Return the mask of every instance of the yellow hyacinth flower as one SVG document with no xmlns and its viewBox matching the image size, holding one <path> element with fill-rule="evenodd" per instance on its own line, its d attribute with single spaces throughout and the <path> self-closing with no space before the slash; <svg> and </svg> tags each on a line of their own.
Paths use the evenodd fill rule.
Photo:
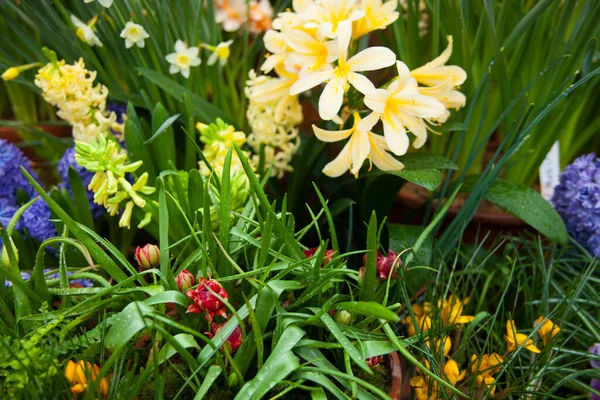
<svg viewBox="0 0 600 400">
<path fill-rule="evenodd" d="M 394 155 L 402 155 L 407 152 L 409 145 L 407 130 L 417 137 L 412 145 L 417 149 L 423 146 L 427 139 L 427 128 L 424 119 L 439 118 L 445 115 L 447 111 L 443 104 L 434 98 L 420 93 L 416 79 L 412 77 L 408 68 L 403 62 L 397 61 L 398 77 L 385 89 L 376 89 L 366 94 L 364 101 L 366 106 L 372 110 L 381 114 L 385 138 Z"/>
<path fill-rule="evenodd" d="M 70 359 L 65 370 L 65 376 L 71 385 L 71 392 L 75 394 L 84 393 L 87 389 L 89 385 L 88 377 L 92 382 L 95 381 L 100 371 L 98 365 L 89 363 L 82 360 L 76 363 Z M 102 378 L 97 387 L 98 391 L 103 398 L 107 396 L 109 388 L 109 382 L 107 378 Z"/>
<path fill-rule="evenodd" d="M 441 308 L 441 314 L 444 325 L 459 324 L 463 324 L 468 323 L 474 320 L 473 316 L 462 315 L 463 311 L 464 305 L 468 304 L 469 299 L 468 297 L 461 301 L 460 299 L 451 295 L 448 299 L 440 302 L 442 304 L 438 304 Z"/>
<path fill-rule="evenodd" d="M 559 333 L 561 329 L 550 319 L 546 319 L 546 320 L 539 329 L 538 333 L 544 345 L 546 345 Z M 541 324 L 545 317 L 541 316 L 534 322 L 536 326 Z"/>
<path fill-rule="evenodd" d="M 373 91 L 374 87 L 370 80 L 365 76 L 357 73 L 378 70 L 390 66 L 396 61 L 396 54 L 386 47 L 376 46 L 363 50 L 352 57 L 348 59 L 348 49 L 350 44 L 352 32 L 352 24 L 347 21 L 340 24 L 337 30 L 337 40 L 339 52 L 338 62 L 335 68 L 317 72 L 307 73 L 296 82 L 290 89 L 290 95 L 296 95 L 323 83 L 327 83 L 319 99 L 319 116 L 325 120 L 331 120 L 337 115 L 343 103 L 345 93 L 351 85 L 363 94 Z"/>
<path fill-rule="evenodd" d="M 384 138 L 379 135 L 374 134 L 371 130 L 379 120 L 378 114 L 373 113 L 362 119 L 360 117 L 358 113 L 354 113 L 354 126 L 350 129 L 335 131 L 328 131 L 313 125 L 313 131 L 318 139 L 325 142 L 336 142 L 351 137 L 336 158 L 325 166 L 323 170 L 324 174 L 331 177 L 337 177 L 349 170 L 356 178 L 365 160 L 369 158 L 377 167 L 383 171 L 391 171 L 403 169 L 404 165 L 388 153 L 389 148 L 385 142 Z"/>
<path fill-rule="evenodd" d="M 514 351 L 522 345 L 528 350 L 534 353 L 539 353 L 542 351 L 538 348 L 537 348 L 531 339 L 527 339 L 527 335 L 519 333 L 517 333 L 515 325 L 513 320 L 509 320 L 506 325 L 507 333 L 504 338 L 508 345 L 507 351 L 510 352 Z"/>
</svg>

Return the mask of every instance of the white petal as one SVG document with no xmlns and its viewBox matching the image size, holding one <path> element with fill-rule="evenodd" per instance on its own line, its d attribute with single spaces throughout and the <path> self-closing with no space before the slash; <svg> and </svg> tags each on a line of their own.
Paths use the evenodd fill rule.
<svg viewBox="0 0 600 400">
<path fill-rule="evenodd" d="M 332 70 L 327 71 L 315 72 L 305 76 L 301 78 L 292 85 L 290 89 L 290 95 L 295 95 L 310 89 L 328 80 L 334 75 Z"/>
<path fill-rule="evenodd" d="M 322 172 L 326 175 L 332 177 L 338 177 L 345 173 L 349 169 L 351 165 L 350 142 L 347 143 L 341 151 L 336 158 L 325 166 Z"/>
<path fill-rule="evenodd" d="M 366 76 L 356 73 L 349 73 L 348 80 L 352 85 L 355 88 L 360 92 L 364 94 L 372 92 L 376 89 L 373 84 Z"/>
<path fill-rule="evenodd" d="M 345 80 L 337 78 L 334 78 L 329 81 L 325 87 L 319 99 L 319 115 L 324 120 L 330 120 L 336 116 L 341 108 L 343 102 L 345 90 Z"/>
<path fill-rule="evenodd" d="M 197 57 L 190 60 L 190 66 L 197 66 L 201 64 L 201 59 Z"/>
<path fill-rule="evenodd" d="M 142 40 L 139 40 L 136 44 L 138 48 L 144 48 L 145 46 L 145 42 L 142 38 Z"/>
<path fill-rule="evenodd" d="M 180 70 L 180 68 L 176 65 L 171 64 L 169 68 L 169 73 L 171 74 L 175 74 L 179 72 Z"/>
<path fill-rule="evenodd" d="M 132 47 L 134 43 L 130 41 L 127 39 L 125 39 L 125 47 L 128 49 Z"/>
<path fill-rule="evenodd" d="M 351 173 L 357 176 L 364 162 L 369 154 L 370 150 L 370 145 L 367 133 L 363 132 L 356 131 L 353 135 L 351 141 L 352 141 L 351 148 L 352 165 L 350 169 Z"/>
<path fill-rule="evenodd" d="M 400 77 L 403 81 L 404 80 L 410 79 L 410 71 L 406 64 L 401 61 L 397 61 L 396 63 L 399 79 Z"/>
<path fill-rule="evenodd" d="M 99 0 L 99 3 L 106 8 L 108 8 L 113 4 L 113 0 Z"/>
<path fill-rule="evenodd" d="M 177 40 L 175 44 L 175 49 L 177 53 L 185 53 L 187 50 L 187 45 L 181 40 Z"/>
<path fill-rule="evenodd" d="M 409 139 L 406 133 L 405 129 L 402 124 L 397 121 L 383 121 L 384 133 L 385 139 L 390 149 L 393 153 L 397 155 L 401 155 L 406 154 L 409 146 Z"/>
<path fill-rule="evenodd" d="M 344 139 L 348 137 L 353 133 L 354 129 L 352 128 L 344 130 L 333 131 L 325 130 L 320 128 L 313 124 L 312 127 L 316 137 L 321 141 L 326 142 L 336 142 Z"/>
<path fill-rule="evenodd" d="M 352 57 L 347 62 L 349 65 L 351 70 L 357 72 L 378 70 L 393 65 L 396 61 L 396 56 L 393 51 L 385 47 L 380 46 L 376 46 L 365 49 Z"/>
<path fill-rule="evenodd" d="M 186 79 L 189 78 L 190 73 L 190 69 L 188 68 L 183 68 L 182 70 L 181 68 L 181 73 Z"/>
<path fill-rule="evenodd" d="M 279 53 L 285 51 L 285 38 L 283 34 L 279 32 L 273 30 L 269 30 L 264 34 L 263 40 L 265 47 L 269 52 L 274 53 Z"/>
<path fill-rule="evenodd" d="M 357 126 L 357 130 L 363 132 L 369 132 L 376 125 L 380 118 L 381 114 L 376 112 L 373 112 L 359 122 Z"/>
<path fill-rule="evenodd" d="M 175 64 L 177 59 L 177 54 L 175 53 L 170 53 L 165 57 L 166 61 L 172 64 Z"/>
<path fill-rule="evenodd" d="M 401 107 L 403 113 L 422 118 L 433 118 L 441 116 L 446 110 L 443 104 L 434 98 L 433 97 L 416 94 L 417 95 L 406 96 L 402 96 L 403 104 Z"/>
<path fill-rule="evenodd" d="M 187 56 L 191 59 L 198 57 L 199 52 L 199 48 L 195 46 L 186 50 L 186 52 Z"/>
<path fill-rule="evenodd" d="M 344 21 L 338 24 L 337 33 L 337 37 L 339 53 L 340 59 L 346 60 L 347 56 L 348 49 L 350 42 L 352 34 L 352 25 L 351 21 Z"/>
<path fill-rule="evenodd" d="M 426 124 L 423 119 L 412 116 L 406 114 L 402 114 L 398 116 L 403 125 L 413 134 L 418 138 L 413 145 L 417 148 L 421 147 L 425 142 L 427 138 L 427 133 Z"/>
<path fill-rule="evenodd" d="M 370 92 L 365 95 L 364 102 L 367 107 L 376 112 L 383 113 L 386 107 L 387 101 L 390 96 L 390 92 L 385 89 L 376 89 Z"/>
<path fill-rule="evenodd" d="M 215 64 L 216 63 L 218 59 L 218 56 L 214 51 L 210 56 L 207 62 L 207 65 L 211 66 Z"/>
<path fill-rule="evenodd" d="M 292 29 L 286 33 L 285 37 L 285 41 L 289 47 L 298 52 L 305 53 L 313 53 L 315 46 L 318 46 L 320 44 L 314 38 L 307 33 L 296 29 Z"/>
</svg>

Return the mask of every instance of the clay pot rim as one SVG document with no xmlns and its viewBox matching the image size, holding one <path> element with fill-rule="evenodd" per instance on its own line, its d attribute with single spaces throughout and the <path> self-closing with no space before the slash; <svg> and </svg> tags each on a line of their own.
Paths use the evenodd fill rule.
<svg viewBox="0 0 600 400">
<path fill-rule="evenodd" d="M 477 210 L 472 219 L 473 222 L 505 227 L 525 227 L 526 225 L 521 219 L 506 212 L 499 212 L 499 213 Z M 411 191 L 400 190 L 397 196 L 399 202 L 412 208 L 417 208 L 423 205 L 428 200 L 416 193 Z M 448 215 L 455 217 L 461 210 L 463 206 L 453 205 L 448 209 Z"/>
</svg>

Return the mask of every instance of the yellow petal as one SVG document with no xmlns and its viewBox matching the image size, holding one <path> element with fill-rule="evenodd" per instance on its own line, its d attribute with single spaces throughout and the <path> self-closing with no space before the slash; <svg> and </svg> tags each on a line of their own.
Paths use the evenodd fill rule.
<svg viewBox="0 0 600 400">
<path fill-rule="evenodd" d="M 349 59 L 347 63 L 351 70 L 357 72 L 372 71 L 377 70 L 391 66 L 396 62 L 396 56 L 394 52 L 386 47 L 378 46 L 370 47 L 360 52 Z"/>
<path fill-rule="evenodd" d="M 316 137 L 320 140 L 324 142 L 336 142 L 344 139 L 350 136 L 354 132 L 354 128 L 343 130 L 333 131 L 325 130 L 320 128 L 314 125 L 312 127 Z"/>
<path fill-rule="evenodd" d="M 351 161 L 350 147 L 349 142 L 342 150 L 334 160 L 327 164 L 324 168 L 322 172 L 326 175 L 334 178 L 340 176 L 346 172 L 350 168 L 352 160 Z"/>
<path fill-rule="evenodd" d="M 332 78 L 326 85 L 319 99 L 319 115 L 324 120 L 330 120 L 335 117 L 341 108 L 343 103 L 346 84 L 345 79 L 337 78 Z"/>
</svg>

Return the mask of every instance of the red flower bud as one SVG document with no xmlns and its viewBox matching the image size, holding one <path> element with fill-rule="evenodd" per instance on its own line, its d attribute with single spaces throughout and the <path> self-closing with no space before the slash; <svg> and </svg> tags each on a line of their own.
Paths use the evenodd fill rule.
<svg viewBox="0 0 600 400">
<path fill-rule="evenodd" d="M 375 356 L 368 358 L 365 360 L 367 365 L 371 368 L 372 368 L 380 364 L 383 359 L 383 356 L 379 355 L 380 356 Z"/>
<path fill-rule="evenodd" d="M 179 290 L 184 293 L 194 285 L 195 280 L 194 275 L 190 272 L 186 270 L 182 270 L 178 275 L 176 278 L 176 282 Z"/>
<path fill-rule="evenodd" d="M 160 251 L 157 245 L 147 244 L 143 248 L 137 247 L 136 250 L 135 257 L 139 265 L 142 269 L 146 269 L 155 268 L 159 265 L 160 259 Z"/>
<path fill-rule="evenodd" d="M 211 322 L 216 314 L 226 318 L 227 318 L 225 305 L 215 294 L 219 295 L 224 300 L 228 300 L 228 295 L 224 288 L 215 280 L 208 280 L 200 277 L 198 281 L 199 285 L 196 289 L 189 290 L 185 293 L 194 303 L 187 308 L 187 313 L 206 313 L 206 319 Z"/>
<path fill-rule="evenodd" d="M 242 334 L 240 326 L 238 325 L 229 336 L 226 341 L 230 344 L 232 353 L 236 351 L 240 347 L 242 343 Z M 226 322 L 222 324 L 217 324 L 216 322 L 212 322 L 211 325 L 212 334 L 215 335 L 225 326 Z"/>
<path fill-rule="evenodd" d="M 323 263 L 321 266 L 321 268 L 326 265 L 329 264 L 334 256 L 335 252 L 331 249 L 327 249 L 325 252 L 324 256 Z M 303 251 L 306 257 L 309 258 L 313 257 L 316 253 L 318 249 L 318 248 L 314 247 L 316 248 L 311 248 Z"/>
<path fill-rule="evenodd" d="M 383 254 L 377 249 L 377 269 L 378 275 L 381 280 L 387 280 L 390 273 L 392 273 L 392 278 L 395 279 L 397 275 L 397 268 L 401 263 L 401 259 L 396 260 L 398 254 L 390 249 L 388 252 L 387 256 Z M 366 253 L 363 258 L 363 265 L 366 265 Z M 397 264 L 394 264 L 395 260 Z M 394 267 L 392 271 L 392 266 Z"/>
</svg>

